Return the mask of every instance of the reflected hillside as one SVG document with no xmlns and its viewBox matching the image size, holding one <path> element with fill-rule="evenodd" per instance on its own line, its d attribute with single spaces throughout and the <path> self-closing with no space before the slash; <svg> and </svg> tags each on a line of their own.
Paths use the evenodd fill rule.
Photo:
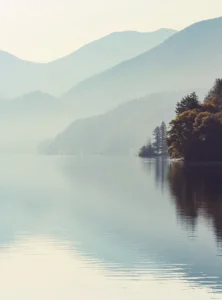
<svg viewBox="0 0 222 300">
<path fill-rule="evenodd" d="M 211 222 L 214 228 L 218 242 L 222 243 L 222 171 L 222 166 L 197 166 L 187 167 L 179 163 L 174 163 L 169 166 L 167 179 L 169 184 L 170 191 L 175 201 L 178 215 L 182 221 L 187 223 L 187 225 L 195 228 L 198 217 L 203 217 L 205 221 Z"/>
</svg>

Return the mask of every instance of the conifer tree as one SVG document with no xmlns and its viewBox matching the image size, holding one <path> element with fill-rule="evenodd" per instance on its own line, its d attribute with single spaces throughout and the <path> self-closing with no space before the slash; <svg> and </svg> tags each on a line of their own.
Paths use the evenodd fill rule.
<svg viewBox="0 0 222 300">
<path fill-rule="evenodd" d="M 154 139 L 153 147 L 156 154 L 157 155 L 159 155 L 161 152 L 161 131 L 159 126 L 158 126 L 154 129 L 153 133 Z"/>
<path fill-rule="evenodd" d="M 168 148 L 166 142 L 166 137 L 167 127 L 165 122 L 162 122 L 160 126 L 161 142 L 161 147 L 160 151 L 162 156 L 166 156 L 168 152 Z"/>
</svg>

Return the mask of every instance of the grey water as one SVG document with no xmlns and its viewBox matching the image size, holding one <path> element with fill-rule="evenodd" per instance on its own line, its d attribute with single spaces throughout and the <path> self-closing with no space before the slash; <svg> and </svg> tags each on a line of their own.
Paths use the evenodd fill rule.
<svg viewBox="0 0 222 300">
<path fill-rule="evenodd" d="M 135 158 L 99 157 L 54 157 L 15 155 L 13 156 L 1 156 L 0 161 L 0 299 L 9 300 L 23 300 L 114 299 L 222 299 L 222 166 L 198 166 L 186 167 L 180 163 L 171 163 L 167 160 L 142 160 Z"/>
</svg>

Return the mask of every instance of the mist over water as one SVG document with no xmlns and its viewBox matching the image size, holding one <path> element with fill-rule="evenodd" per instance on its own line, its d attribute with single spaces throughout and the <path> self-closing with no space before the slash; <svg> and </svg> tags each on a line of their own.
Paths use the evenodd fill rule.
<svg viewBox="0 0 222 300">
<path fill-rule="evenodd" d="M 141 160 L 133 158 L 76 157 L 50 157 L 17 155 L 19 156 L 1 156 L 0 183 L 1 208 L 0 213 L 0 278 L 1 282 L 0 297 L 7 300 L 22 299 L 68 299 L 72 298 L 85 299 L 142 299 L 150 297 L 158 299 L 165 299 L 166 293 L 170 299 L 222 299 L 222 267 L 221 204 L 222 190 L 220 184 L 221 168 L 215 166 L 186 168 L 179 164 L 171 164 L 166 160 Z"/>
<path fill-rule="evenodd" d="M 74 112 L 63 109 L 62 111 L 52 112 L 44 112 L 44 108 L 42 112 L 37 112 L 11 113 L 0 113 L 0 153 L 5 154 L 34 154 L 40 152 L 40 150 L 45 143 L 50 142 L 56 137 L 58 133 L 66 128 L 71 122 L 75 120 L 79 117 L 84 116 L 81 112 Z M 0 106 L 1 109 L 1 103 Z"/>
</svg>

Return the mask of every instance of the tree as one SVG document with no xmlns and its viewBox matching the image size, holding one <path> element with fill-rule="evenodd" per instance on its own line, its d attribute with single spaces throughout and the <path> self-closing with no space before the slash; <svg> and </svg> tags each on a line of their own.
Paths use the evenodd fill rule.
<svg viewBox="0 0 222 300">
<path fill-rule="evenodd" d="M 170 129 L 167 134 L 167 142 L 169 155 L 173 158 L 179 158 L 183 157 L 188 159 L 189 156 L 190 158 L 190 152 L 192 152 L 192 145 L 194 141 L 195 137 L 193 126 L 193 124 L 198 113 L 198 110 L 187 110 L 180 114 L 173 120 L 171 121 L 170 125 Z"/>
<path fill-rule="evenodd" d="M 139 156 L 142 157 L 149 157 L 151 158 L 156 156 L 155 153 L 154 149 L 150 140 L 149 140 L 148 144 L 142 147 L 139 152 Z"/>
<path fill-rule="evenodd" d="M 222 108 L 222 79 L 216 79 L 214 85 L 210 90 L 204 100 L 205 105 L 206 104 L 210 104 L 214 105 L 217 109 L 219 112 Z"/>
<path fill-rule="evenodd" d="M 171 121 L 169 130 L 167 133 L 167 138 L 168 152 L 172 158 L 180 158 L 182 157 L 186 160 L 191 161 L 195 161 L 199 160 L 204 161 L 208 160 L 221 161 L 222 159 L 222 79 L 218 79 L 213 87 L 208 94 L 208 98 L 201 105 L 194 94 L 191 94 L 188 98 L 183 98 L 181 102 L 178 103 L 176 108 L 177 114 L 176 118 Z"/>
<path fill-rule="evenodd" d="M 156 127 L 153 132 L 154 140 L 152 144 L 150 139 L 149 142 L 139 150 L 139 156 L 144 157 L 150 157 L 167 156 L 168 154 L 167 146 L 166 141 L 167 128 L 165 122 L 162 122 L 161 125 Z"/>
<path fill-rule="evenodd" d="M 181 101 L 176 104 L 176 109 L 175 111 L 177 115 L 182 113 L 188 110 L 197 109 L 201 108 L 200 107 L 200 103 L 198 99 L 198 97 L 195 92 L 192 93 L 184 97 Z"/>
<path fill-rule="evenodd" d="M 161 147 L 160 151 L 162 156 L 166 156 L 168 152 L 166 141 L 166 136 L 167 130 L 166 123 L 164 122 L 162 122 L 160 126 L 160 133 L 161 145 L 160 149 Z"/>
<path fill-rule="evenodd" d="M 154 130 L 153 132 L 154 140 L 153 147 L 156 154 L 159 155 L 161 152 L 161 132 L 160 127 L 157 126 Z"/>
<path fill-rule="evenodd" d="M 222 117 L 221 113 L 211 114 L 213 113 L 206 112 L 202 112 L 196 117 L 194 125 L 194 131 L 196 135 L 198 138 L 198 154 L 202 161 L 203 160 L 208 160 L 209 158 L 212 160 L 221 160 L 222 158 Z"/>
</svg>

